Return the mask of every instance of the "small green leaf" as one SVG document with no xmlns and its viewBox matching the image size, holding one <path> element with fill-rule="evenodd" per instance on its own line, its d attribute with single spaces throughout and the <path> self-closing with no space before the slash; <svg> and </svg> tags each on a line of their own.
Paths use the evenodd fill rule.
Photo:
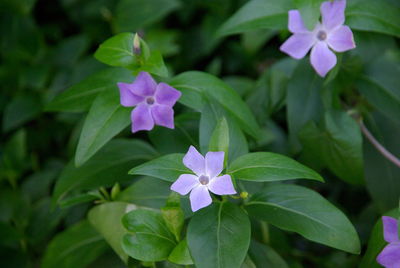
<svg viewBox="0 0 400 268">
<path fill-rule="evenodd" d="M 131 166 L 153 158 L 157 155 L 153 148 L 145 142 L 138 140 L 133 140 L 117 139 L 110 142 L 88 161 L 80 167 L 75 167 L 71 161 L 64 169 L 56 183 L 53 195 L 53 202 L 60 202 L 71 190 L 90 189 L 97 188 L 101 186 L 111 186 L 117 182 L 123 182 L 131 178 L 127 173 Z"/>
<path fill-rule="evenodd" d="M 239 268 L 244 260 L 250 243 L 250 222 L 248 217 L 242 209 L 231 203 L 223 202 L 214 204 L 197 212 L 190 221 L 187 233 L 187 239 L 190 251 L 196 267 L 201 268 L 217 267 L 220 268 Z"/>
<path fill-rule="evenodd" d="M 163 77 L 168 77 L 168 71 L 167 67 L 166 67 L 162 56 L 160 52 L 158 51 L 152 51 L 150 55 L 147 59 L 145 59 L 143 64 L 136 70 L 136 72 L 140 71 L 144 71 Z"/>
<path fill-rule="evenodd" d="M 256 152 L 247 154 L 236 159 L 228 168 L 227 173 L 233 175 L 236 179 L 262 182 L 265 181 L 275 181 L 295 179 L 302 178 L 320 181 L 324 181 L 322 177 L 316 172 L 292 159 L 282 155 L 266 152 Z"/>
<path fill-rule="evenodd" d="M 309 30 L 313 30 L 318 22 L 320 15 L 320 6 L 323 1 L 324 3 L 324 0 L 294 0 L 294 3 L 296 7 L 300 12 L 303 20 L 306 26 Z"/>
<path fill-rule="evenodd" d="M 133 258 L 143 261 L 159 261 L 166 260 L 176 245 L 173 234 L 168 229 L 165 225 L 165 223 L 160 213 L 156 211 L 150 210 L 138 209 L 125 214 L 122 220 L 124 227 L 132 234 L 127 234 L 123 237 L 122 246 L 126 253 Z"/>
<path fill-rule="evenodd" d="M 100 235 L 93 228 L 88 221 L 82 221 L 55 236 L 52 241 L 48 245 L 41 264 L 41 267 L 46 268 L 55 268 L 53 267 L 68 268 L 72 267 L 79 268 L 85 268 L 102 254 L 107 248 L 107 244 Z"/>
<path fill-rule="evenodd" d="M 153 177 L 161 179 L 167 181 L 172 182 L 176 180 L 181 174 L 190 174 L 192 173 L 189 169 L 185 167 L 182 161 L 184 154 L 170 154 L 158 158 L 138 166 L 130 170 L 128 174 L 135 175 L 144 175 Z"/>
<path fill-rule="evenodd" d="M 47 111 L 70 112 L 80 112 L 88 110 L 92 104 L 92 103 L 98 94 L 103 91 L 113 91 L 117 90 L 117 82 L 132 82 L 134 78 L 130 71 L 122 68 L 109 68 L 98 72 L 90 76 L 78 83 L 72 86 L 60 94 L 56 98 L 46 105 L 45 110 Z"/>
<path fill-rule="evenodd" d="M 88 160 L 111 139 L 125 128 L 131 123 L 130 116 L 132 109 L 124 107 L 120 104 L 119 94 L 117 90 L 113 89 L 114 90 L 107 90 L 100 93 L 96 98 L 92 105 L 84 123 L 75 155 L 75 163 L 77 167 L 83 164 Z"/>
<path fill-rule="evenodd" d="M 220 27 L 217 33 L 219 36 L 223 36 L 255 30 L 262 29 L 287 29 L 288 11 L 293 8 L 292 0 L 271 0 L 267 1 L 263 0 L 253 0 L 248 2 L 242 7 Z"/>
<path fill-rule="evenodd" d="M 167 205 L 161 209 L 162 216 L 168 228 L 174 235 L 176 239 L 176 241 L 180 241 L 180 237 L 181 233 L 184 223 L 184 213 L 180 206 L 180 198 L 178 194 L 173 192 L 172 192 L 170 196 L 167 201 Z"/>
<path fill-rule="evenodd" d="M 245 207 L 249 214 L 256 218 L 267 222 L 285 230 L 297 232 L 309 240 L 317 242 L 339 249 L 356 254 L 360 253 L 360 242 L 356 231 L 351 223 L 342 212 L 317 193 L 304 187 L 293 185 L 275 184 L 267 187 L 261 192 L 252 196 Z"/>
<path fill-rule="evenodd" d="M 176 247 L 173 250 L 168 258 L 168 260 L 174 263 L 182 265 L 192 265 L 193 263 L 187 243 L 187 239 L 183 239 L 185 240 L 180 241 Z"/>
<path fill-rule="evenodd" d="M 104 63 L 112 66 L 123 67 L 134 66 L 137 62 L 137 60 L 133 50 L 133 46 L 134 34 L 132 33 L 121 33 L 110 38 L 103 42 L 96 51 L 94 55 L 97 60 Z"/>
<path fill-rule="evenodd" d="M 229 129 L 228 124 L 225 117 L 224 117 L 220 119 L 220 120 L 217 124 L 211 136 L 209 144 L 209 151 L 221 151 L 225 152 L 225 162 L 228 156 L 229 142 Z"/>
<path fill-rule="evenodd" d="M 121 220 L 122 218 L 129 209 L 134 208 L 134 206 L 127 203 L 121 202 L 109 202 L 96 206 L 89 211 L 88 216 L 88 220 L 92 225 L 103 237 L 121 259 L 126 264 L 128 260 L 128 255 L 123 251 L 121 243 L 125 230 L 122 225 Z"/>
<path fill-rule="evenodd" d="M 274 249 L 267 245 L 263 244 L 260 243 L 254 240 L 252 240 L 250 245 L 249 254 L 250 259 L 252 260 L 255 265 L 255 267 L 263 267 L 265 264 L 265 267 L 278 268 L 288 268 L 287 264 L 284 260 Z"/>
</svg>

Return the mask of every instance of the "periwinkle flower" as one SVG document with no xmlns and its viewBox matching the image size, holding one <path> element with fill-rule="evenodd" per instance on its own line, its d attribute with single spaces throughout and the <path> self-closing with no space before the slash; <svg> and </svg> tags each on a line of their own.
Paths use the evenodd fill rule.
<svg viewBox="0 0 400 268">
<path fill-rule="evenodd" d="M 117 83 L 120 91 L 120 101 L 122 106 L 127 107 L 131 107 L 136 106 L 131 113 L 132 131 L 134 133 L 141 130 L 149 130 L 153 129 L 154 125 L 158 125 L 173 129 L 174 127 L 174 112 L 172 108 L 181 95 L 180 91 L 177 90 L 165 83 L 156 83 L 149 73 L 145 72 L 140 72 L 133 83 Z"/>
<path fill-rule="evenodd" d="M 377 258 L 377 262 L 383 266 L 387 268 L 400 268 L 400 239 L 398 231 L 398 223 L 397 219 L 386 216 L 382 217 L 383 224 L 383 228 L 384 240 L 389 243 L 382 251 Z"/>
<path fill-rule="evenodd" d="M 192 211 L 194 212 L 211 204 L 212 200 L 209 191 L 218 195 L 225 195 L 236 194 L 230 175 L 225 175 L 219 176 L 223 169 L 224 159 L 224 152 L 208 152 L 204 157 L 191 145 L 183 160 L 183 162 L 186 167 L 192 170 L 196 174 L 182 174 L 172 185 L 170 189 L 182 195 L 187 195 L 190 191 L 190 199 Z"/>
<path fill-rule="evenodd" d="M 320 9 L 322 17 L 322 23 L 317 23 L 313 31 L 309 31 L 305 26 L 300 13 L 298 10 L 290 10 L 288 26 L 289 30 L 293 34 L 279 49 L 296 59 L 300 59 L 304 57 L 311 48 L 311 64 L 319 75 L 323 77 L 336 65 L 337 61 L 336 55 L 331 50 L 338 52 L 344 52 L 355 48 L 355 44 L 352 31 L 348 26 L 343 25 L 345 20 L 345 14 L 346 0 L 337 0 L 322 2 Z"/>
</svg>

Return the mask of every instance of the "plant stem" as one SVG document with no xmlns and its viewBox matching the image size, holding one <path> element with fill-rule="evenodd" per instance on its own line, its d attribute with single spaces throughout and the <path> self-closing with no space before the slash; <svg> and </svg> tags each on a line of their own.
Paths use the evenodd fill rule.
<svg viewBox="0 0 400 268">
<path fill-rule="evenodd" d="M 400 160 L 386 149 L 384 146 L 379 143 L 366 127 L 362 121 L 363 120 L 358 120 L 359 125 L 361 130 L 364 135 L 371 143 L 384 157 L 397 166 L 400 167 Z"/>
</svg>

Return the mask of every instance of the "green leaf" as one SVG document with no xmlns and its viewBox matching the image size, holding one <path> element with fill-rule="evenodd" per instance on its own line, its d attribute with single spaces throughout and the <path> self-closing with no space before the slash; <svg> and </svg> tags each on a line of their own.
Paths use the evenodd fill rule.
<svg viewBox="0 0 400 268">
<path fill-rule="evenodd" d="M 53 195 L 53 202 L 60 202 L 71 190 L 90 189 L 97 188 L 100 186 L 111 186 L 118 182 L 129 180 L 131 178 L 127 173 L 131 166 L 153 158 L 156 154 L 153 148 L 145 142 L 138 140 L 133 140 L 117 139 L 110 142 L 88 161 L 80 167 L 75 167 L 71 161 L 63 171 L 57 181 Z"/>
<path fill-rule="evenodd" d="M 364 74 L 357 83 L 357 87 L 359 91 L 370 103 L 387 116 L 399 121 L 400 107 L 400 92 L 398 88 L 398 81 L 397 77 L 400 72 L 400 54 L 393 51 L 388 51 L 382 56 L 377 58 L 366 66 L 366 70 Z"/>
<path fill-rule="evenodd" d="M 116 199 L 120 201 L 123 201 L 135 204 L 141 206 L 149 207 L 158 209 L 164 205 L 170 193 L 170 188 L 171 184 L 169 182 L 161 181 L 158 179 L 150 177 L 145 177 L 136 181 L 118 195 Z"/>
<path fill-rule="evenodd" d="M 92 225 L 103 237 L 116 253 L 123 261 L 126 264 L 128 260 L 128 255 L 123 251 L 121 241 L 125 232 L 121 222 L 123 215 L 132 208 L 134 208 L 134 206 L 128 203 L 120 202 L 109 202 L 96 206 L 89 211 L 88 216 L 88 220 Z"/>
<path fill-rule="evenodd" d="M 368 246 L 366 251 L 362 259 L 359 267 L 378 268 L 383 267 L 378 264 L 376 260 L 377 256 L 388 243 L 384 240 L 383 231 L 383 225 L 382 218 L 379 218 L 372 230 L 369 241 L 368 242 Z M 394 209 L 383 215 L 396 218 L 400 217 L 400 212 L 396 209 Z"/>
<path fill-rule="evenodd" d="M 249 31 L 260 29 L 287 29 L 288 11 L 293 8 L 292 0 L 251 0 L 242 7 L 220 27 L 217 33 L 220 36 L 224 36 Z"/>
<path fill-rule="evenodd" d="M 255 265 L 255 267 L 259 267 L 282 268 L 288 268 L 288 265 L 276 251 L 268 245 L 262 244 L 254 240 L 252 240 L 250 246 L 249 252 L 249 256 L 252 261 Z"/>
<path fill-rule="evenodd" d="M 259 126 L 250 110 L 237 93 L 225 83 L 219 79 L 211 75 L 200 72 L 191 71 L 183 73 L 175 77 L 170 83 L 170 85 L 177 89 L 182 91 L 183 95 L 185 95 L 187 91 L 194 91 L 198 94 L 203 94 L 214 99 L 216 101 L 226 110 L 230 112 L 237 120 L 243 131 L 256 138 L 257 138 L 260 132 Z M 193 104 L 186 102 L 183 103 L 196 110 L 198 104 Z"/>
<path fill-rule="evenodd" d="M 200 120 L 199 135 L 200 151 L 205 154 L 210 150 L 210 141 L 221 118 L 227 118 L 228 134 L 224 142 L 229 144 L 228 147 L 229 147 L 228 154 L 226 154 L 225 163 L 227 160 L 231 161 L 244 154 L 248 153 L 248 144 L 244 134 L 240 128 L 238 123 L 236 119 L 231 115 L 231 113 L 225 110 L 216 102 L 210 99 L 207 104 L 205 104 L 202 111 Z"/>
<path fill-rule="evenodd" d="M 173 192 L 172 192 L 169 197 L 167 201 L 167 205 L 165 207 L 161 208 L 161 213 L 164 220 L 168 228 L 174 235 L 176 239 L 176 241 L 180 241 L 181 234 L 184 223 L 184 213 L 180 205 L 180 197 L 177 193 Z"/>
<path fill-rule="evenodd" d="M 166 260 L 176 245 L 173 234 L 167 228 L 160 212 L 149 210 L 140 209 L 129 212 L 122 219 L 123 226 L 132 234 L 127 234 L 123 237 L 122 246 L 126 253 L 133 258 L 143 261 L 159 261 Z"/>
<path fill-rule="evenodd" d="M 225 152 L 225 157 L 224 161 L 226 165 L 228 155 L 229 147 L 229 133 L 230 135 L 228 124 L 225 117 L 222 117 L 218 123 L 217 124 L 211 136 L 209 144 L 209 151 L 221 151 Z"/>
<path fill-rule="evenodd" d="M 169 154 L 150 161 L 134 168 L 129 171 L 129 174 L 134 175 L 144 175 L 153 177 L 161 179 L 166 181 L 173 182 L 182 174 L 190 174 L 192 173 L 189 169 L 185 167 L 182 161 L 184 154 Z"/>
<path fill-rule="evenodd" d="M 235 160 L 228 168 L 227 173 L 231 174 L 237 179 L 262 182 L 265 181 L 276 181 L 302 178 L 320 181 L 324 181 L 320 175 L 311 169 L 288 157 L 278 154 L 266 152 L 257 152 L 255 153 L 250 153 L 242 156 Z"/>
<path fill-rule="evenodd" d="M 282 229 L 299 233 L 306 238 L 310 240 L 352 253 L 358 254 L 360 251 L 360 244 L 357 233 L 353 226 L 343 213 L 317 193 L 304 187 L 293 185 L 275 184 L 267 187 L 261 192 L 252 196 L 245 207 L 249 214 L 257 219 L 265 221 Z"/>
<path fill-rule="evenodd" d="M 366 139 L 363 144 L 364 171 L 367 188 L 375 204 L 381 213 L 398 206 L 400 193 L 400 168 L 387 159 Z M 400 123 L 391 118 L 375 112 L 368 117 L 365 123 L 367 127 L 377 140 L 380 143 L 398 158 L 400 155 L 400 145 L 399 141 L 400 131 Z"/>
<path fill-rule="evenodd" d="M 216 203 L 195 213 L 188 226 L 187 237 L 188 245 L 196 267 L 201 268 L 207 268 L 211 267 L 222 268 L 239 268 L 244 260 L 250 243 L 250 222 L 245 212 L 237 206 L 228 202 Z"/>
<path fill-rule="evenodd" d="M 83 164 L 88 160 L 110 140 L 128 126 L 131 122 L 130 116 L 132 108 L 123 107 L 120 103 L 119 93 L 118 90 L 107 90 L 100 93 L 96 98 L 93 103 L 85 120 L 79 140 L 75 156 L 75 165 L 79 166 Z"/>
<path fill-rule="evenodd" d="M 120 67 L 126 67 L 136 65 L 137 61 L 136 57 L 133 51 L 133 45 L 134 33 L 121 33 L 110 38 L 103 42 L 96 51 L 94 55 L 96 59 L 108 65 Z"/>
<path fill-rule="evenodd" d="M 41 111 L 41 105 L 40 101 L 36 96 L 30 95 L 23 95 L 13 98 L 7 105 L 4 110 L 2 126 L 4 132 L 7 132 L 20 126 L 29 121 L 33 119 L 39 115 Z"/>
<path fill-rule="evenodd" d="M 346 10 L 346 24 L 350 26 L 352 29 L 382 33 L 397 36 L 395 37 L 400 37 L 400 8 L 386 1 L 364 0 L 353 0 L 348 2 L 348 6 Z"/>
<path fill-rule="evenodd" d="M 7 141 L 1 153 L 0 162 L 0 180 L 3 178 L 9 178 L 10 182 L 14 184 L 16 180 L 27 167 L 27 135 L 25 129 L 20 129 Z"/>
<path fill-rule="evenodd" d="M 82 268 L 86 267 L 98 257 L 107 249 L 107 245 L 103 239 L 91 226 L 88 221 L 82 221 L 77 224 L 62 232 L 55 236 L 48 246 L 44 255 L 41 265 L 44 268 L 52 268 L 56 267 L 65 268 Z"/>
<path fill-rule="evenodd" d="M 185 240 L 180 241 L 176 247 L 173 250 L 168 258 L 168 260 L 174 263 L 182 265 L 192 265 L 193 263 L 187 243 L 187 239 L 183 239 Z"/>
<path fill-rule="evenodd" d="M 312 120 L 317 121 L 320 117 L 323 109 L 321 96 L 321 92 L 323 81 L 312 68 L 308 60 L 302 60 L 295 70 L 292 78 L 290 79 L 287 90 L 287 118 L 291 143 L 295 151 L 300 150 L 300 144 L 298 140 L 298 133 L 303 126 L 308 122 Z"/>
<path fill-rule="evenodd" d="M 56 98 L 46 105 L 45 110 L 48 111 L 71 112 L 78 112 L 87 111 L 98 94 L 103 91 L 117 91 L 117 82 L 132 82 L 134 78 L 132 74 L 128 70 L 121 68 L 109 68 L 98 72 L 90 76 L 69 88 L 56 97 Z"/>
<path fill-rule="evenodd" d="M 362 138 L 360 129 L 356 121 L 344 112 L 332 110 L 325 113 L 323 125 L 322 129 L 318 129 L 314 123 L 310 123 L 304 127 L 300 133 L 300 138 L 304 147 L 303 151 L 311 161 L 320 161 L 332 171 L 336 175 L 341 179 L 349 183 L 356 184 L 363 184 L 363 180 Z"/>
<path fill-rule="evenodd" d="M 177 0 L 123 0 L 118 2 L 116 9 L 114 24 L 115 27 L 118 32 L 127 31 L 136 31 L 142 29 L 142 28 L 160 20 L 171 12 L 175 10 L 180 6 L 180 2 Z"/>
<path fill-rule="evenodd" d="M 140 65 L 142 66 L 135 71 L 144 71 L 163 77 L 168 77 L 168 71 L 167 67 L 166 67 L 162 56 L 160 52 L 158 51 L 152 51 L 150 55 L 144 62 L 144 64 Z"/>
</svg>

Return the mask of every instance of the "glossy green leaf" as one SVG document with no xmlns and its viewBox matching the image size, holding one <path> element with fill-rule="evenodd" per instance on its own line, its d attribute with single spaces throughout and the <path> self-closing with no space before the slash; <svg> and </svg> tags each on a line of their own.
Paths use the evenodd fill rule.
<svg viewBox="0 0 400 268">
<path fill-rule="evenodd" d="M 254 263 L 255 267 L 263 267 L 263 266 L 271 268 L 287 268 L 289 267 L 282 257 L 272 248 L 268 245 L 262 244 L 254 240 L 252 240 L 250 246 L 249 252 L 249 256 L 253 263 Z"/>
<path fill-rule="evenodd" d="M 346 24 L 350 26 L 353 29 L 382 33 L 396 36 L 400 38 L 400 8 L 386 1 L 364 0 L 353 0 L 348 2 L 348 6 L 346 10 Z"/>
<path fill-rule="evenodd" d="M 80 112 L 88 110 L 92 104 L 92 103 L 98 94 L 103 91 L 110 91 L 117 90 L 117 82 L 132 82 L 134 78 L 132 74 L 128 70 L 121 68 L 109 68 L 98 72 L 90 76 L 78 83 L 72 86 L 60 94 L 45 107 L 46 111 L 73 112 Z"/>
<path fill-rule="evenodd" d="M 143 261 L 157 261 L 166 260 L 176 245 L 173 234 L 167 228 L 160 212 L 149 210 L 139 209 L 130 212 L 125 215 L 122 220 L 123 225 L 130 233 L 123 236 L 122 247 L 126 253 L 133 258 Z"/>
<path fill-rule="evenodd" d="M 383 233 L 383 225 L 382 220 L 383 219 L 379 218 L 372 230 L 368 243 L 367 249 L 360 263 L 359 267 L 378 268 L 383 267 L 377 263 L 376 259 L 378 255 L 382 250 L 388 243 L 384 240 Z M 396 218 L 400 217 L 400 212 L 396 209 L 384 214 L 388 216 Z"/>
<path fill-rule="evenodd" d="M 214 203 L 214 204 L 197 212 L 190 221 L 187 233 L 187 239 L 190 251 L 196 267 L 203 268 L 215 267 L 218 268 L 239 268 L 244 260 L 250 243 L 250 222 L 245 212 L 237 206 L 228 202 Z"/>
<path fill-rule="evenodd" d="M 134 175 L 142 175 L 149 176 L 161 179 L 167 181 L 172 182 L 176 180 L 181 174 L 190 174 L 192 173 L 189 169 L 185 167 L 182 161 L 184 154 L 169 154 L 150 161 L 136 167 L 135 167 L 129 171 L 129 174 Z"/>
<path fill-rule="evenodd" d="M 300 133 L 300 138 L 304 146 L 303 150 L 312 161 L 320 161 L 341 179 L 349 183 L 356 184 L 363 184 L 363 180 L 362 138 L 360 129 L 356 121 L 344 112 L 334 110 L 326 112 L 324 119 L 323 126 L 320 130 L 314 123 L 310 123 L 305 126 Z"/>
<path fill-rule="evenodd" d="M 254 181 L 262 182 L 265 181 L 276 181 L 302 178 L 320 181 L 324 180 L 318 173 L 290 158 L 279 154 L 266 152 L 257 152 L 255 153 L 250 153 L 237 158 L 228 168 L 227 173 L 233 175 L 236 179 Z"/>
<path fill-rule="evenodd" d="M 238 122 L 243 131 L 256 138 L 258 137 L 260 129 L 253 115 L 248 107 L 234 90 L 222 81 L 215 77 L 205 73 L 192 71 L 183 73 L 175 77 L 169 84 L 182 92 L 184 96 L 189 91 L 193 91 L 200 95 L 204 94 L 208 97 L 210 97 L 219 103 L 222 107 L 233 115 Z M 195 109 L 198 107 L 198 104 L 192 104 L 188 102 L 184 102 L 184 104 Z"/>
<path fill-rule="evenodd" d="M 257 219 L 266 221 L 269 223 L 285 230 L 296 232 L 310 240 L 352 253 L 358 254 L 360 251 L 360 242 L 356 231 L 351 223 L 342 212 L 317 193 L 304 187 L 293 185 L 276 184 L 268 186 L 261 192 L 252 196 L 245 207 L 249 214 Z"/>
<path fill-rule="evenodd" d="M 323 81 L 323 79 L 319 77 L 311 66 L 308 60 L 304 59 L 298 65 L 294 72 L 293 76 L 288 83 L 287 94 L 287 118 L 291 143 L 295 151 L 297 151 L 301 148 L 298 139 L 298 133 L 303 126 L 308 122 L 312 120 L 317 121 L 320 117 L 323 109 L 321 97 L 321 92 Z"/>
<path fill-rule="evenodd" d="M 229 129 L 227 121 L 225 117 L 223 117 L 217 124 L 211 136 L 209 144 L 209 151 L 221 151 L 225 152 L 225 157 L 229 156 L 228 155 L 229 145 Z"/>
<path fill-rule="evenodd" d="M 161 19 L 167 15 L 171 12 L 175 10 L 180 6 L 180 2 L 177 0 L 123 0 L 118 2 L 118 4 L 116 8 L 114 24 L 116 29 L 118 32 L 125 31 L 136 31 Z"/>
<path fill-rule="evenodd" d="M 170 190 L 171 183 L 154 178 L 150 177 L 145 177 L 137 181 L 136 181 L 127 188 L 118 194 L 117 200 L 135 204 L 141 206 L 156 208 L 158 209 L 164 205 L 171 191 Z"/>
<path fill-rule="evenodd" d="M 261 29 L 286 29 L 287 27 L 288 10 L 293 9 L 293 4 L 291 0 L 251 0 L 242 7 L 219 28 L 218 35 L 222 36 L 254 30 Z"/>
<path fill-rule="evenodd" d="M 176 241 L 180 241 L 181 237 L 181 233 L 184 225 L 184 213 L 182 209 L 181 210 L 180 200 L 180 196 L 178 193 L 172 192 L 171 193 L 167 201 L 167 202 L 166 206 L 161 208 L 161 213 L 166 225 L 170 231 L 175 237 Z"/>
<path fill-rule="evenodd" d="M 180 241 L 176 247 L 173 250 L 168 258 L 168 259 L 170 262 L 182 265 L 192 265 L 193 263 L 187 243 L 187 239 L 183 239 L 185 240 Z"/>
<path fill-rule="evenodd" d="M 92 226 L 97 230 L 123 261 L 126 264 L 128 260 L 128 255 L 123 251 L 121 242 L 125 231 L 121 221 L 126 212 L 135 207 L 129 203 L 121 202 L 109 202 L 96 206 L 89 211 L 88 215 L 88 219 Z"/>
<path fill-rule="evenodd" d="M 88 160 L 110 140 L 129 125 L 131 121 L 130 113 L 131 115 L 132 108 L 123 107 L 120 103 L 119 93 L 117 89 L 103 91 L 99 94 L 94 101 L 85 120 L 79 140 L 75 156 L 75 165 L 79 166 L 83 164 Z"/>
<path fill-rule="evenodd" d="M 225 161 L 231 161 L 244 154 L 248 153 L 248 144 L 245 136 L 243 132 L 240 128 L 238 123 L 232 115 L 221 107 L 218 103 L 210 99 L 207 104 L 205 104 L 202 110 L 200 121 L 199 134 L 200 151 L 204 154 L 211 150 L 210 145 L 211 139 L 218 125 L 222 118 L 227 118 L 226 122 L 227 122 L 228 135 L 223 142 L 229 144 L 228 147 L 229 148 L 228 153 L 226 156 Z M 223 144 L 218 144 L 219 146 Z"/>
<path fill-rule="evenodd" d="M 151 159 L 156 156 L 156 153 L 152 147 L 143 141 L 135 140 L 116 139 L 110 142 L 88 161 L 80 167 L 74 167 L 72 161 L 68 164 L 61 174 L 55 186 L 55 189 L 53 195 L 53 201 L 58 202 L 68 194 L 71 190 L 88 189 L 92 189 L 101 186 L 111 186 L 116 182 L 120 182 L 128 180 L 131 178 L 127 173 L 131 166 L 142 162 Z"/>
<path fill-rule="evenodd" d="M 388 51 L 382 56 L 377 58 L 366 66 L 366 70 L 364 74 L 357 83 L 358 91 L 376 108 L 387 116 L 399 121 L 400 119 L 397 115 L 400 114 L 400 92 L 398 88 L 398 75 L 400 72 L 400 54 L 394 51 Z"/>
<path fill-rule="evenodd" d="M 166 67 L 162 56 L 160 52 L 158 51 L 152 51 L 150 55 L 144 62 L 136 71 L 136 72 L 140 71 L 144 71 L 163 77 L 168 77 L 168 71 L 167 67 Z"/>
<path fill-rule="evenodd" d="M 97 50 L 94 55 L 96 59 L 108 65 L 120 67 L 126 67 L 135 65 L 137 60 L 133 50 L 133 45 L 134 33 L 121 33 L 110 38 L 101 44 Z"/>
<path fill-rule="evenodd" d="M 107 244 L 100 235 L 93 228 L 88 221 L 83 221 L 58 234 L 48 245 L 43 259 L 41 265 L 44 268 L 52 268 L 56 267 L 65 268 L 85 268 L 104 252 L 107 248 Z"/>
</svg>

